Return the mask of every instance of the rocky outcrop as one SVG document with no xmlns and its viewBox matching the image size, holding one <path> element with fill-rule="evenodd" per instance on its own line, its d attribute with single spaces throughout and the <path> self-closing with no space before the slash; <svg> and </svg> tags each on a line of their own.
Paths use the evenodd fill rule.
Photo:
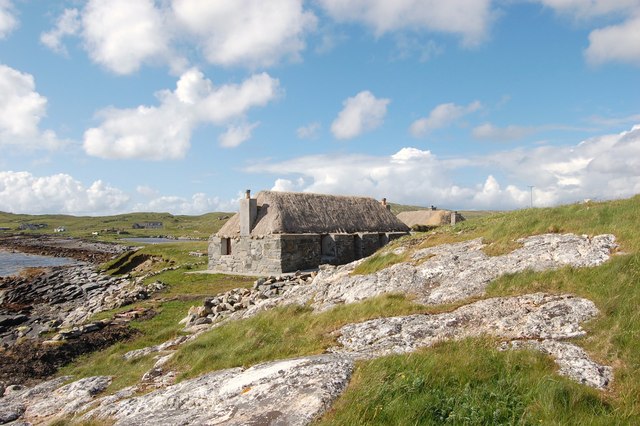
<svg viewBox="0 0 640 426">
<path fill-rule="evenodd" d="M 103 405 L 87 413 L 83 418 L 116 419 L 116 425 L 186 424 L 254 425 L 262 424 L 306 425 L 327 409 L 335 398 L 343 392 L 353 371 L 353 361 L 348 358 L 332 355 L 321 355 L 259 364 L 248 369 L 234 368 L 211 373 L 137 397 Z"/>
<path fill-rule="evenodd" d="M 411 255 L 411 261 L 397 264 L 368 275 L 352 275 L 353 271 L 360 261 L 338 267 L 323 267 L 310 286 L 297 286 L 284 293 L 279 299 L 263 302 L 250 309 L 248 314 L 279 304 L 294 304 L 309 305 L 319 312 L 340 304 L 353 303 L 384 294 L 395 293 L 406 294 L 415 298 L 416 302 L 431 305 L 449 303 L 484 294 L 489 283 L 500 276 L 529 270 L 540 271 L 559 268 L 564 266 L 583 267 L 600 265 L 610 257 L 611 250 L 616 247 L 614 235 L 600 235 L 592 238 L 570 234 L 545 234 L 520 239 L 522 247 L 502 256 L 488 256 L 482 250 L 485 246 L 480 239 L 452 244 L 446 244 L 419 250 Z M 406 247 L 396 249 L 397 254 L 404 253 Z"/>
<path fill-rule="evenodd" d="M 553 357 L 559 367 L 558 373 L 585 385 L 600 389 L 606 389 L 613 379 L 613 367 L 602 365 L 590 359 L 587 353 L 581 348 L 571 343 L 545 339 L 546 340 L 516 340 L 509 342 L 504 342 L 499 349 L 504 350 L 531 349 L 540 351 Z"/>
<path fill-rule="evenodd" d="M 239 311 L 245 310 L 263 300 L 276 298 L 295 286 L 311 283 L 316 275 L 316 272 L 307 273 L 297 272 L 293 274 L 278 276 L 271 276 L 267 278 L 261 278 L 255 281 L 253 289 L 239 288 L 205 299 L 203 306 L 192 306 L 187 315 L 181 322 L 187 328 L 206 324 L 210 324 L 229 317 L 229 315 Z"/>
<path fill-rule="evenodd" d="M 594 304 L 589 300 L 568 295 L 557 296 L 537 293 L 516 297 L 487 299 L 463 306 L 451 312 L 440 314 L 382 318 L 345 326 L 339 330 L 338 346 L 330 349 L 331 352 L 349 355 L 358 358 L 371 358 L 385 355 L 411 352 L 445 340 L 459 340 L 465 338 L 487 335 L 503 339 L 513 340 L 512 344 L 503 347 L 536 349 L 553 356 L 560 368 L 558 372 L 584 384 L 601 389 L 607 386 L 612 379 L 612 368 L 595 363 L 580 347 L 559 340 L 579 336 L 585 333 L 579 324 L 596 316 L 598 311 Z"/>
<path fill-rule="evenodd" d="M 598 313 L 594 304 L 586 299 L 566 295 L 556 296 L 540 293 L 504 298 L 494 298 L 483 300 L 463 306 L 451 312 L 431 315 L 422 314 L 400 317 L 381 318 L 360 323 L 347 325 L 338 330 L 340 347 L 331 348 L 332 352 L 347 354 L 367 358 L 400 353 L 412 352 L 421 347 L 430 346 L 439 341 L 460 339 L 488 335 L 504 339 L 564 339 L 583 335 L 585 331 L 581 328 L 580 323 L 592 318 Z"/>
</svg>

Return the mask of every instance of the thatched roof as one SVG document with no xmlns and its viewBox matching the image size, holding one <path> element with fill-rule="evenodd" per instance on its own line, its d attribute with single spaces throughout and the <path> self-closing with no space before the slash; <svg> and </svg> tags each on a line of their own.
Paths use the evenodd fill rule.
<svg viewBox="0 0 640 426">
<path fill-rule="evenodd" d="M 256 236 L 290 233 L 294 234 L 315 233 L 323 234 L 332 233 L 380 232 L 408 232 L 409 228 L 376 200 L 372 198 L 348 196 L 340 196 L 306 193 L 263 191 L 257 194 L 258 213 L 251 235 Z M 230 237 L 239 235 L 239 214 L 235 214 L 216 234 L 220 237 Z"/>
<path fill-rule="evenodd" d="M 454 212 L 447 210 L 418 210 L 416 211 L 407 211 L 399 213 L 397 217 L 405 224 L 410 227 L 417 225 L 436 226 L 450 224 L 451 222 L 451 216 Z M 456 221 L 460 221 L 465 219 L 457 212 Z"/>
</svg>

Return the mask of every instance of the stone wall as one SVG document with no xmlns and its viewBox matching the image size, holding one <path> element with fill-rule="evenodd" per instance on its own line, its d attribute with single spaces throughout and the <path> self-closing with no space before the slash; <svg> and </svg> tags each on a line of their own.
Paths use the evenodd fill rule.
<svg viewBox="0 0 640 426">
<path fill-rule="evenodd" d="M 282 250 L 281 257 L 282 272 L 294 272 L 298 270 L 303 270 L 316 268 L 321 262 L 321 235 L 317 234 L 283 234 L 277 236 L 280 238 Z"/>
<path fill-rule="evenodd" d="M 242 273 L 262 275 L 269 275 L 282 272 L 280 259 L 281 255 L 281 242 L 279 238 L 275 237 L 268 237 L 259 239 L 248 237 L 238 237 L 230 239 L 231 254 L 227 255 L 221 255 L 221 248 L 226 246 L 224 239 L 214 236 L 209 239 L 209 248 L 208 252 L 209 258 L 208 267 L 212 270 L 223 272 Z"/>
<path fill-rule="evenodd" d="M 229 239 L 231 254 L 225 255 L 228 245 L 226 239 L 212 236 L 209 241 L 209 269 L 222 272 L 241 273 L 253 275 L 270 275 L 317 268 L 320 264 L 327 263 L 337 265 L 344 264 L 372 254 L 386 243 L 405 234 L 401 233 L 361 233 L 357 234 L 333 234 L 326 236 L 315 234 L 282 234 L 259 238 L 251 237 L 238 237 Z M 322 253 L 323 238 L 331 238 L 330 244 L 324 246 L 331 246 L 331 253 Z"/>
</svg>

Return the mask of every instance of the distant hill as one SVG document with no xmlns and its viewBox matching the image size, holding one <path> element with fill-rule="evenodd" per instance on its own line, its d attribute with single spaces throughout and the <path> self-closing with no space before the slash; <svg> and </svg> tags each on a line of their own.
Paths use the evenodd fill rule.
<svg viewBox="0 0 640 426">
<path fill-rule="evenodd" d="M 234 213 L 217 212 L 204 214 L 198 216 L 174 215 L 167 213 L 131 213 L 109 216 L 36 215 L 16 214 L 0 212 L 0 229 L 9 228 L 8 232 L 53 233 L 55 229 L 63 227 L 65 231 L 61 235 L 84 237 L 92 236 L 93 232 L 98 232 L 101 239 L 113 239 L 125 236 L 144 236 L 157 235 L 206 239 L 211 234 L 218 231 L 226 221 Z M 45 224 L 44 228 L 20 230 L 20 225 L 34 225 Z M 162 222 L 162 226 L 157 228 L 145 229 L 146 224 Z M 138 224 L 143 229 L 134 229 L 134 224 Z M 120 230 L 120 235 L 115 232 Z"/>
</svg>

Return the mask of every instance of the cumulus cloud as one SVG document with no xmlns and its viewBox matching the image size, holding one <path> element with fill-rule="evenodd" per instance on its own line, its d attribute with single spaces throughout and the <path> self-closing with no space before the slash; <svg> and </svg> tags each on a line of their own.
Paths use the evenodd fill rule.
<svg viewBox="0 0 640 426">
<path fill-rule="evenodd" d="M 14 69 L 0 64 L 0 146 L 6 145 L 30 149 L 56 149 L 63 145 L 62 141 L 58 140 L 54 132 L 50 130 L 40 131 L 39 124 L 42 118 L 46 116 L 47 98 L 38 93 L 35 89 L 35 81 L 32 75 Z"/>
<path fill-rule="evenodd" d="M 590 22 L 602 17 L 623 19 L 623 21 L 603 28 L 597 28 L 589 33 L 589 45 L 584 52 L 587 62 L 597 65 L 609 62 L 619 62 L 640 65 L 640 3 L 636 0 L 538 0 L 541 4 L 552 9 L 561 14 L 583 22 Z"/>
<path fill-rule="evenodd" d="M 254 123 L 242 123 L 238 125 L 233 125 L 228 128 L 219 138 L 219 142 L 222 147 L 231 148 L 236 147 L 243 143 L 251 138 L 252 132 L 259 124 L 258 122 Z"/>
<path fill-rule="evenodd" d="M 319 0 L 318 2 L 327 14 L 339 22 L 358 22 L 369 26 L 379 36 L 389 32 L 408 29 L 413 30 L 422 30 L 452 34 L 460 36 L 465 45 L 476 45 L 485 39 L 494 14 L 491 8 L 491 0 L 450 0 L 446 1 L 432 0 L 407 0 L 401 1 L 373 0 Z"/>
<path fill-rule="evenodd" d="M 466 106 L 462 106 L 451 103 L 440 104 L 433 109 L 427 117 L 421 118 L 413 122 L 410 127 L 410 133 L 415 137 L 421 137 L 436 129 L 448 126 L 457 120 L 468 114 L 476 111 L 482 107 L 481 103 L 479 101 L 475 101 Z"/>
<path fill-rule="evenodd" d="M 378 156 L 351 154 L 338 156 L 326 155 L 307 156 L 276 163 L 253 165 L 248 171 L 270 172 L 278 176 L 274 189 L 342 194 L 367 195 L 379 198 L 386 197 L 395 202 L 426 205 L 434 204 L 452 208 L 493 209 L 506 209 L 528 207 L 530 200 L 529 185 L 534 185 L 534 206 L 545 206 L 591 198 L 605 199 L 631 196 L 640 192 L 640 124 L 625 132 L 595 137 L 570 146 L 545 146 L 532 149 L 521 148 L 483 156 L 440 159 L 429 151 L 412 148 L 404 148 L 390 156 Z"/>
<path fill-rule="evenodd" d="M 640 9 L 636 16 L 620 24 L 610 26 L 592 31 L 589 35 L 589 45 L 585 52 L 585 57 L 589 63 L 597 65 L 608 62 L 622 62 L 636 65 L 640 65 Z"/>
<path fill-rule="evenodd" d="M 382 124 L 387 111 L 387 106 L 391 100 L 383 98 L 378 99 L 369 91 L 362 91 L 355 96 L 347 99 L 343 102 L 344 108 L 333 122 L 331 126 L 331 130 L 334 136 L 338 139 L 351 139 L 365 132 L 370 131 L 378 127 Z"/>
<path fill-rule="evenodd" d="M 535 132 L 535 128 L 522 126 L 511 125 L 504 127 L 497 127 L 490 123 L 485 123 L 474 128 L 472 132 L 474 138 L 495 141 L 512 141 L 521 139 Z"/>
<path fill-rule="evenodd" d="M 211 197 L 204 193 L 195 193 L 191 197 L 171 196 L 157 196 L 146 201 L 135 204 L 132 211 L 149 212 L 169 212 L 173 214 L 196 215 L 212 212 L 231 212 L 237 210 L 238 203 L 238 199 L 223 200 L 218 197 Z"/>
<path fill-rule="evenodd" d="M 198 192 L 190 197 L 163 195 L 156 190 L 147 186 L 140 185 L 136 187 L 136 204 L 133 203 L 133 198 L 124 191 L 99 180 L 86 185 L 67 174 L 57 174 L 49 176 L 36 176 L 28 172 L 0 171 L 0 211 L 31 214 L 50 214 L 101 215 L 116 214 L 129 211 L 144 211 L 167 212 L 174 214 L 202 214 L 214 211 L 236 211 L 238 198 L 226 200 Z"/>
<path fill-rule="evenodd" d="M 52 50 L 67 55 L 67 50 L 62 41 L 63 37 L 77 34 L 81 28 L 80 12 L 76 9 L 65 9 L 62 15 L 57 19 L 55 27 L 49 31 L 41 34 L 40 41 Z"/>
<path fill-rule="evenodd" d="M 177 20 L 190 33 L 194 35 L 208 61 L 214 64 L 225 65 L 269 66 L 286 57 L 296 58 L 305 47 L 304 35 L 315 28 L 316 18 L 314 14 L 303 9 L 302 0 L 237 0 L 230 2 L 205 2 L 198 0 L 173 0 L 172 10 Z"/>
<path fill-rule="evenodd" d="M 640 6 L 636 0 L 591 0 L 587 1 L 581 0 L 538 0 L 541 4 L 554 10 L 562 14 L 568 15 L 577 19 L 584 19 L 615 14 L 619 15 L 623 15 L 638 9 Z"/>
<path fill-rule="evenodd" d="M 18 21 L 15 16 L 15 12 L 12 4 L 10 0 L 0 0 L 0 40 L 3 39 L 18 26 Z"/>
<path fill-rule="evenodd" d="M 137 71 L 143 63 L 164 58 L 169 51 L 169 31 L 165 24 L 165 18 L 160 10 L 156 8 L 152 0 L 114 0 L 107 2 L 100 0 L 90 0 L 86 5 L 82 13 L 82 33 L 86 48 L 92 60 L 119 74 L 127 74 Z"/>
<path fill-rule="evenodd" d="M 125 193 L 98 180 L 87 187 L 67 174 L 58 174 L 50 176 L 40 177 L 35 176 L 28 172 L 0 171 L 0 210 L 21 213 L 43 214 L 48 213 L 99 214 L 118 212 L 125 206 L 129 199 Z"/>
<path fill-rule="evenodd" d="M 217 87 L 197 69 L 191 69 L 182 74 L 174 91 L 164 90 L 155 94 L 159 101 L 159 106 L 141 106 L 129 109 L 106 108 L 97 115 L 103 120 L 99 126 L 86 131 L 84 135 L 84 148 L 87 154 L 104 158 L 136 159 L 158 160 L 183 158 L 190 146 L 190 140 L 193 129 L 200 124 L 207 123 L 222 125 L 234 119 L 242 119 L 249 109 L 265 105 L 277 96 L 279 82 L 265 73 L 255 74 L 240 84 L 229 84 Z M 220 140 L 233 147 L 247 139 L 255 125 L 237 127 Z"/>
<path fill-rule="evenodd" d="M 321 128 L 320 122 L 313 122 L 307 125 L 299 127 L 296 131 L 296 134 L 299 139 L 314 139 L 318 137 L 318 134 Z"/>
<path fill-rule="evenodd" d="M 297 59 L 305 47 L 304 36 L 315 29 L 317 19 L 313 13 L 303 9 L 302 0 L 274 0 L 266 2 L 259 0 L 238 0 L 231 2 L 205 2 L 197 0 L 177 0 L 157 2 L 152 0 L 114 0 L 107 2 L 100 0 L 89 0 L 83 8 L 66 10 L 58 19 L 53 29 L 41 35 L 41 41 L 56 52 L 66 52 L 61 39 L 68 35 L 78 35 L 92 60 L 118 74 L 129 74 L 135 72 L 144 64 L 168 64 L 174 72 L 179 73 L 186 68 L 186 58 L 179 53 L 184 46 L 195 47 L 212 64 L 228 66 L 237 65 L 253 68 L 272 65 L 286 58 Z"/>
</svg>

